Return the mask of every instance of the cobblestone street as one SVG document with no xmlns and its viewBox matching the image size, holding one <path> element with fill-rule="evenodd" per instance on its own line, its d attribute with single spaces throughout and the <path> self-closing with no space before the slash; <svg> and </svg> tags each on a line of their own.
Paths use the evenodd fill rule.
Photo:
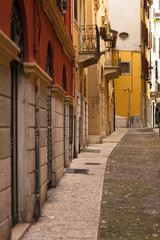
<svg viewBox="0 0 160 240">
<path fill-rule="evenodd" d="M 146 239 L 153 240 L 151 239 L 160 240 L 160 139 L 156 133 L 151 129 L 133 129 L 128 131 L 128 132 L 114 149 L 108 159 L 105 173 L 103 193 L 101 209 L 101 214 L 98 240 L 142 240 Z"/>
</svg>

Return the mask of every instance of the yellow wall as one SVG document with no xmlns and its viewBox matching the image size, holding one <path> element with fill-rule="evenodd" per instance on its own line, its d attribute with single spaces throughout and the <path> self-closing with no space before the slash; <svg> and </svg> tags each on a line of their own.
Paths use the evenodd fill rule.
<svg viewBox="0 0 160 240">
<path fill-rule="evenodd" d="M 122 75 L 117 79 L 115 79 L 115 101 L 116 115 L 123 117 L 128 117 L 128 91 L 124 91 L 124 87 L 130 90 L 130 116 L 134 116 L 135 114 L 139 114 L 141 120 L 141 84 L 142 86 L 141 77 L 141 53 L 137 52 L 125 51 L 120 51 L 119 53 L 122 62 L 130 62 L 130 74 L 126 75 Z"/>
</svg>

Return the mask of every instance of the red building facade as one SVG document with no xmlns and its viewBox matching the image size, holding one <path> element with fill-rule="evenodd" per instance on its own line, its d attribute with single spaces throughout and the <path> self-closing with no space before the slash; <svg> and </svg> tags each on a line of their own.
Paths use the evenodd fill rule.
<svg viewBox="0 0 160 240">
<path fill-rule="evenodd" d="M 2 166 L 2 171 L 0 171 L 0 176 L 2 180 L 0 184 L 0 212 L 2 213 L 0 219 L 0 239 L 6 240 L 11 238 L 12 227 L 21 222 L 30 222 L 39 218 L 41 213 L 41 209 L 45 202 L 48 188 L 55 186 L 62 176 L 66 168 L 72 159 L 73 117 L 73 97 L 74 93 L 73 84 L 73 70 L 74 50 L 72 42 L 72 26 L 71 28 L 72 17 L 71 0 L 9 0 L 1 3 L 0 14 L 0 96 L 1 100 L 0 109 L 1 113 L 0 120 L 0 158 Z"/>
</svg>

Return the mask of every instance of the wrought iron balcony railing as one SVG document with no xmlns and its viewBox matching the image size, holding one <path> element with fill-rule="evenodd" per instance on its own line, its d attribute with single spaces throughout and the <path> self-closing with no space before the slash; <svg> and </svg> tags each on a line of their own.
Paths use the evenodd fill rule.
<svg viewBox="0 0 160 240">
<path fill-rule="evenodd" d="M 97 25 L 83 25 L 78 29 L 80 29 L 79 40 L 79 51 L 82 52 L 95 52 L 99 53 L 100 52 L 100 48 L 99 31 Z"/>
</svg>

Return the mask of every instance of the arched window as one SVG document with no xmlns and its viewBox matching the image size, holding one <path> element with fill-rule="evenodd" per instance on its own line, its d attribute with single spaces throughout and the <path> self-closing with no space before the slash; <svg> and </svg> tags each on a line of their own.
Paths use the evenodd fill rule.
<svg viewBox="0 0 160 240">
<path fill-rule="evenodd" d="M 47 53 L 46 66 L 46 72 L 51 78 L 52 76 L 52 65 L 51 52 L 51 48 L 49 43 L 48 45 Z"/>
<path fill-rule="evenodd" d="M 18 0 L 14 0 L 12 8 L 11 17 L 11 38 L 12 40 L 20 49 L 21 50 L 19 54 L 19 58 L 23 61 L 24 61 L 24 48 L 23 35 L 23 31 L 21 18 L 20 11 L 18 4 Z"/>
<path fill-rule="evenodd" d="M 64 64 L 63 66 L 63 71 L 62 84 L 62 88 L 66 91 L 67 91 L 67 87 L 66 76 L 66 69 Z"/>
</svg>

